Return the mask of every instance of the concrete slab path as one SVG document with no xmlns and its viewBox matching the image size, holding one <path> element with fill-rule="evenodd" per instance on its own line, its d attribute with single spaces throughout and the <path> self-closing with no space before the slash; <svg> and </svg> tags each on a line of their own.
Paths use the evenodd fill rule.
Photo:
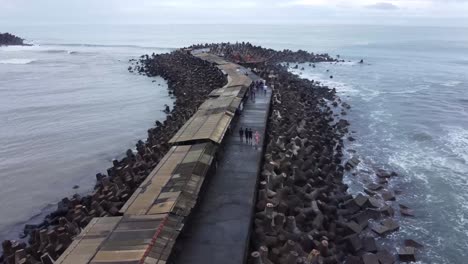
<svg viewBox="0 0 468 264">
<path fill-rule="evenodd" d="M 192 219 L 183 236 L 179 237 L 177 246 L 180 250 L 178 254 L 174 259 L 176 264 L 208 264 L 212 263 L 235 264 L 244 263 L 247 254 L 254 211 L 257 177 L 261 168 L 261 162 L 263 154 L 261 147 L 255 148 L 254 146 L 241 141 L 238 132 L 240 128 L 251 128 L 253 132 L 258 131 L 260 135 L 260 146 L 263 146 L 265 132 L 270 104 L 271 90 L 267 90 L 267 95 L 263 95 L 263 90 L 257 93 L 255 102 L 250 100 L 244 104 L 244 110 L 231 134 L 227 136 L 223 158 L 218 165 L 218 170 L 206 184 L 205 190 L 197 208 L 192 214 Z"/>
</svg>

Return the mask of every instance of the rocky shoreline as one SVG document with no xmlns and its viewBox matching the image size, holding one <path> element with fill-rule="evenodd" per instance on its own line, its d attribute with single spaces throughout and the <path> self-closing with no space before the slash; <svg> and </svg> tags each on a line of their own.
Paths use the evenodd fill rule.
<svg viewBox="0 0 468 264">
<path fill-rule="evenodd" d="M 198 106 L 205 101 L 211 91 L 224 85 L 227 81 L 226 77 L 215 65 L 190 55 L 192 49 L 204 49 L 250 68 L 265 80 L 273 90 L 272 111 L 269 120 L 263 170 L 260 177 L 255 221 L 252 233 L 250 263 L 279 263 L 283 264 L 306 263 L 395 263 L 397 254 L 378 248 L 375 238 L 398 230 L 398 223 L 392 218 L 394 210 L 390 203 L 396 197 L 385 185 L 387 179 L 395 176 L 393 172 L 381 171 L 378 176 L 380 180 L 366 189 L 366 194 L 351 195 L 347 192 L 348 186 L 342 182 L 345 170 L 352 170 L 360 161 L 356 159 L 345 161 L 343 157 L 344 146 L 343 139 L 348 136 L 348 121 L 335 116 L 332 109 L 338 107 L 349 108 L 347 104 L 341 101 L 334 90 L 291 74 L 280 62 L 300 63 L 333 62 L 339 61 L 326 54 L 315 54 L 304 51 L 276 51 L 255 46 L 249 43 L 221 43 L 196 45 L 167 54 L 141 56 L 139 60 L 132 60 L 128 71 L 153 76 L 161 76 L 168 82 L 169 94 L 175 97 L 174 108 L 166 107 L 167 118 L 164 122 L 156 121 L 155 126 L 148 130 L 147 142 L 139 141 L 136 146 L 137 152 L 127 150 L 125 159 L 113 161 L 113 166 L 107 170 L 107 175 L 99 173 L 95 176 L 97 181 L 93 194 L 83 197 L 76 195 L 71 198 L 65 198 L 60 202 L 56 211 L 47 216 L 44 222 L 37 226 L 31 225 L 26 226 L 24 232 L 29 244 L 7 240 L 2 243 L 3 252 L 0 263 L 17 263 L 26 257 L 28 263 L 48 263 L 63 253 L 77 234 L 95 217 L 120 215 L 119 209 L 148 175 L 170 148 L 168 141 L 197 110 Z M 413 260 L 416 244 L 410 242 L 399 253 L 400 261 Z M 400 204 L 401 213 L 412 211 Z"/>
<path fill-rule="evenodd" d="M 311 81 L 299 79 L 284 68 L 273 65 L 261 69 L 261 76 L 275 86 L 268 139 L 256 210 L 255 228 L 252 243 L 254 251 L 251 256 L 256 264 L 259 257 L 265 263 L 395 263 L 395 258 L 390 252 L 378 249 L 374 236 L 365 232 L 369 225 L 369 220 L 381 221 L 379 225 L 369 228 L 381 235 L 397 230 L 399 226 L 392 218 L 393 210 L 379 197 L 360 194 L 354 197 L 347 193 L 348 186 L 342 182 L 345 169 L 351 169 L 357 165 L 358 160 L 343 161 L 343 138 L 347 135 L 349 122 L 344 119 L 334 120 L 332 107 L 345 106 L 336 95 L 335 91 L 318 85 Z"/>
<path fill-rule="evenodd" d="M 24 44 L 24 39 L 9 33 L 0 33 L 0 46 L 20 45 L 26 45 L 30 46 L 28 44 Z"/>
</svg>

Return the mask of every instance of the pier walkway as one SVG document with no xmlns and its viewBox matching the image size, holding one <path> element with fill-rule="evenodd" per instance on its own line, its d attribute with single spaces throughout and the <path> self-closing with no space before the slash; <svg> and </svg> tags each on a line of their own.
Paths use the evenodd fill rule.
<svg viewBox="0 0 468 264">
<path fill-rule="evenodd" d="M 192 213 L 192 220 L 183 235 L 179 237 L 177 243 L 178 253 L 174 260 L 175 264 L 204 264 L 208 263 L 239 264 L 243 263 L 247 254 L 250 236 L 251 222 L 253 218 L 257 179 L 263 154 L 261 147 L 256 150 L 254 146 L 241 141 L 238 132 L 240 128 L 249 128 L 260 133 L 260 147 L 263 144 L 270 104 L 271 90 L 268 90 L 267 95 L 263 95 L 263 91 L 259 91 L 256 96 L 255 103 L 250 100 L 245 103 L 243 112 L 231 134 L 226 136 L 223 158 L 218 165 L 217 173 L 206 183 L 206 188 L 197 208 Z"/>
<path fill-rule="evenodd" d="M 212 91 L 206 100 L 169 142 L 172 147 L 121 208 L 117 216 L 94 217 L 54 264 L 155 264 L 178 263 L 190 264 L 209 263 L 240 264 L 244 262 L 248 249 L 254 209 L 257 179 L 260 169 L 262 157 L 262 149 L 270 105 L 271 91 L 264 95 L 263 91 L 259 91 L 254 102 L 244 100 L 251 83 L 260 78 L 246 69 L 212 54 L 199 53 L 193 55 L 214 63 L 227 75 L 228 82 L 225 86 Z M 260 142 L 258 148 L 240 140 L 238 132 L 241 126 L 260 133 Z M 242 115 L 236 117 L 236 110 L 243 105 Z M 125 177 L 133 177 L 130 173 Z"/>
</svg>

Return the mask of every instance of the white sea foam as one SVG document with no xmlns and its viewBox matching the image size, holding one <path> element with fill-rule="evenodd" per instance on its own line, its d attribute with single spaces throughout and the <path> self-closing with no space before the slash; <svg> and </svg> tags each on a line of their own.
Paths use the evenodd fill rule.
<svg viewBox="0 0 468 264">
<path fill-rule="evenodd" d="M 448 87 L 453 87 L 457 86 L 462 83 L 461 81 L 457 81 L 451 80 L 453 81 L 448 81 L 440 84 L 443 86 Z"/>
<path fill-rule="evenodd" d="M 424 182 L 426 185 L 429 182 L 427 176 L 423 173 L 417 172 L 431 167 L 432 165 L 430 154 L 422 150 L 416 146 L 408 146 L 408 147 L 392 154 L 389 158 L 389 164 L 392 166 L 396 166 L 400 168 L 407 174 L 412 174 L 413 177 Z M 402 178 L 403 181 L 407 181 L 411 179 Z"/>
<path fill-rule="evenodd" d="M 359 41 L 354 43 L 353 44 L 353 45 L 358 46 L 369 46 L 371 43 L 367 41 Z"/>
<path fill-rule="evenodd" d="M 360 64 L 356 61 L 347 61 L 343 62 L 338 62 L 334 64 L 336 65 L 351 66 L 357 65 Z"/>
<path fill-rule="evenodd" d="M 14 58 L 16 59 L 12 59 L 0 60 L 0 64 L 15 64 L 20 65 L 29 64 L 37 60 L 33 59 L 24 59 Z"/>
<path fill-rule="evenodd" d="M 291 72 L 309 80 L 313 80 L 320 83 L 321 84 L 330 88 L 335 88 L 336 90 L 339 94 L 350 95 L 355 95 L 359 94 L 359 91 L 353 87 L 344 83 L 340 82 L 327 78 L 322 74 L 318 73 L 313 73 L 309 71 L 302 71 L 295 69 L 290 69 Z"/>
<path fill-rule="evenodd" d="M 448 126 L 443 129 L 447 132 L 447 137 L 444 137 L 446 144 L 452 151 L 458 157 L 464 160 L 465 164 L 468 164 L 468 130 L 461 127 L 449 126 Z"/>
<path fill-rule="evenodd" d="M 27 51 L 34 51 L 39 50 L 43 47 L 37 46 L 18 46 L 15 45 L 11 46 L 0 46 L 0 51 L 9 52 Z"/>
<path fill-rule="evenodd" d="M 67 49 L 69 48 L 64 49 L 59 47 L 53 46 L 45 46 L 36 45 L 32 46 L 2 46 L 0 47 L 0 51 L 7 52 L 31 52 L 52 53 L 65 53 L 72 54 L 76 52 L 72 50 Z"/>
</svg>

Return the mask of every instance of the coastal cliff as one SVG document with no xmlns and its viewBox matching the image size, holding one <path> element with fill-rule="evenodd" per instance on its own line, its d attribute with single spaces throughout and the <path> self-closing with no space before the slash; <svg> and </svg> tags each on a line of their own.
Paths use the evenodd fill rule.
<svg viewBox="0 0 468 264">
<path fill-rule="evenodd" d="M 24 39 L 14 35 L 7 32 L 8 33 L 0 33 L 0 46 L 6 45 L 4 46 L 15 45 L 25 45 L 24 43 Z"/>
</svg>

